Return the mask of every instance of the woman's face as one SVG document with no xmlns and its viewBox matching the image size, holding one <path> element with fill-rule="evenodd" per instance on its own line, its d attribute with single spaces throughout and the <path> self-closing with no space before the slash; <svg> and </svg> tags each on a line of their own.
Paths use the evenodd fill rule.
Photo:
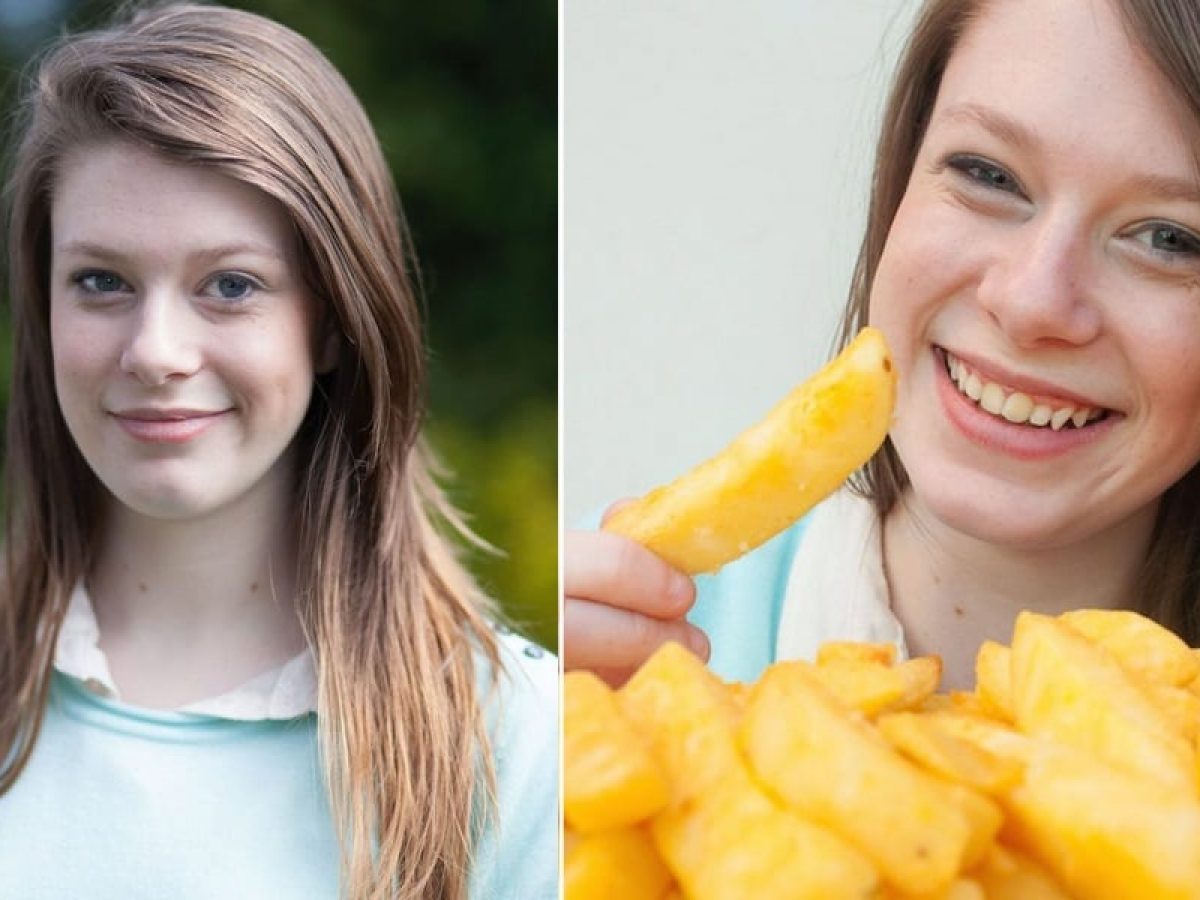
<svg viewBox="0 0 1200 900">
<path fill-rule="evenodd" d="M 908 187 L 892 226 L 872 291 L 870 317 L 890 341 L 901 376 L 893 440 L 912 481 L 914 500 L 939 520 L 985 540 L 1014 545 L 1056 546 L 1138 518 L 1149 522 L 1161 494 L 1200 458 L 1200 187 L 1194 155 L 1200 130 L 1150 62 L 1130 42 L 1116 13 L 1105 0 L 1002 0 L 987 4 L 951 58 Z"/>
<path fill-rule="evenodd" d="M 114 497 L 134 511 L 159 518 L 186 519 L 212 513 L 242 498 L 283 470 L 281 462 L 308 406 L 314 379 L 314 304 L 297 276 L 293 234 L 282 208 L 258 191 L 209 170 L 174 164 L 127 143 L 113 142 L 85 148 L 69 157 L 55 187 L 52 205 L 51 336 L 57 396 L 66 422 L 85 459 Z"/>
</svg>

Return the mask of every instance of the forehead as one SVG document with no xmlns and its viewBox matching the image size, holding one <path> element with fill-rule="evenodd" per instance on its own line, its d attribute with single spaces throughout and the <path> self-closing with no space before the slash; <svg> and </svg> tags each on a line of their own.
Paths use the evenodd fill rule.
<svg viewBox="0 0 1200 900">
<path fill-rule="evenodd" d="M 1193 159 L 1200 132 L 1195 117 L 1141 47 L 1137 45 L 1111 0 L 990 0 L 971 23 L 949 59 L 932 118 L 960 103 L 983 103 L 1068 143 L 1104 140 L 1143 157 L 1159 155 L 1165 144 Z"/>
<path fill-rule="evenodd" d="M 288 217 L 280 204 L 257 189 L 203 166 L 180 164 L 132 143 L 112 141 L 78 148 L 65 157 L 52 190 L 50 213 L 53 242 L 57 248 L 72 242 L 104 242 L 139 248 L 146 252 L 180 250 L 217 241 L 244 240 L 265 244 L 283 254 L 290 246 L 292 233 Z"/>
</svg>

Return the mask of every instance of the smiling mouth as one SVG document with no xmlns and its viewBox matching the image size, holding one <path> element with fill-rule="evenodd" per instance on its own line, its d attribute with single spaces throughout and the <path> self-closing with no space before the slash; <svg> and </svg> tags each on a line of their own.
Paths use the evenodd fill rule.
<svg viewBox="0 0 1200 900">
<path fill-rule="evenodd" d="M 128 421 L 145 422 L 176 422 L 194 419 L 202 419 L 220 415 L 226 410 L 178 409 L 167 409 L 138 408 L 125 410 L 114 411 L 112 415 Z"/>
<path fill-rule="evenodd" d="M 973 370 L 965 363 L 942 348 L 938 348 L 938 355 L 951 381 L 960 393 L 982 410 L 1009 423 L 1059 431 L 1065 428 L 1081 429 L 1102 421 L 1109 416 L 1110 410 L 1100 407 L 1073 404 L 1062 400 L 1030 395 L 1009 386 L 988 380 Z"/>
<path fill-rule="evenodd" d="M 134 440 L 146 444 L 168 445 L 173 444 L 186 444 L 201 435 L 225 416 L 228 411 L 207 412 L 198 410 L 159 410 L 137 409 L 113 413 L 113 420 Z"/>
</svg>

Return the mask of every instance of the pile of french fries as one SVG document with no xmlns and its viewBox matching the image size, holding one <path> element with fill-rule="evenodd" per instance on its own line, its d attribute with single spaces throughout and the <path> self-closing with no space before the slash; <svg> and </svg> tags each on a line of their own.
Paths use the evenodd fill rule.
<svg viewBox="0 0 1200 900">
<path fill-rule="evenodd" d="M 1200 655 L 1168 631 L 1131 612 L 1084 610 L 1053 618 L 1024 612 L 1016 622 L 1011 647 L 989 642 L 978 653 L 974 691 L 937 693 L 941 663 L 932 656 L 896 663 L 892 647 L 867 644 L 826 644 L 815 661 L 778 662 L 753 685 L 725 684 L 681 646 L 665 645 L 617 692 L 583 671 L 567 674 L 565 688 L 564 795 L 567 900 L 873 898 L 1140 900 L 1144 898 L 1200 898 Z"/>
</svg>

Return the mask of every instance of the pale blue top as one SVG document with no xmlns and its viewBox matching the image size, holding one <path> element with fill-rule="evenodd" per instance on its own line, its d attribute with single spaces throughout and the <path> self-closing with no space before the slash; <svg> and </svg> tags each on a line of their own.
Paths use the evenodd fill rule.
<svg viewBox="0 0 1200 900">
<path fill-rule="evenodd" d="M 756 680 L 767 666 L 775 661 L 780 622 L 793 561 L 808 524 L 808 519 L 801 520 L 753 551 L 726 565 L 717 574 L 696 576 L 697 600 L 686 618 L 708 634 L 711 648 L 710 668 L 725 680 L 749 682 Z"/>
<path fill-rule="evenodd" d="M 315 714 L 288 720 L 235 721 L 207 715 L 146 710 L 96 695 L 72 677 L 56 672 L 42 731 L 28 766 L 9 793 L 0 798 L 0 899 L 27 900 L 333 900 L 338 897 L 338 852 L 318 760 Z M 469 875 L 472 900 L 551 900 L 558 896 L 557 660 L 552 655 L 513 635 L 500 638 L 508 673 L 488 714 L 498 777 L 499 822 L 482 834 Z"/>
</svg>

